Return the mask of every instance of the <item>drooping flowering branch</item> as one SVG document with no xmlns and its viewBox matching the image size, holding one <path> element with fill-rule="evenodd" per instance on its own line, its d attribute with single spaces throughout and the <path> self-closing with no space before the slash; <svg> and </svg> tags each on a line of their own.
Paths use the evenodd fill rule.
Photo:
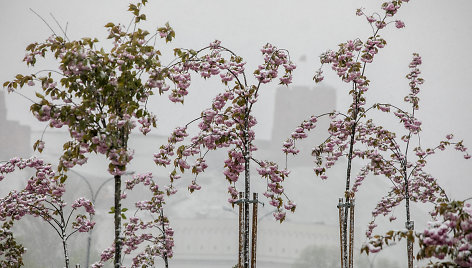
<svg viewBox="0 0 472 268">
<path fill-rule="evenodd" d="M 415 232 L 411 230 L 388 231 L 384 236 L 376 235 L 366 244 L 362 247 L 361 251 L 365 251 L 368 254 L 380 251 L 383 247 L 387 246 L 393 242 L 405 239 L 413 242 L 418 241 L 419 250 L 416 256 L 417 260 L 430 260 L 426 267 L 436 268 L 443 267 L 472 267 L 472 211 L 470 203 L 467 203 L 468 200 L 460 201 L 454 201 L 444 200 L 436 205 L 434 209 L 431 213 L 433 220 L 429 222 L 425 230 L 421 232 Z"/>
<path fill-rule="evenodd" d="M 49 164 L 45 164 L 42 160 L 35 158 L 26 159 L 14 158 L 0 165 L 0 181 L 4 180 L 4 176 L 17 170 L 28 168 L 34 169 L 35 173 L 27 182 L 25 189 L 18 191 L 13 190 L 6 197 L 0 198 L 0 222 L 2 222 L 0 234 L 0 254 L 3 258 L 0 261 L 1 266 L 9 267 L 19 265 L 23 265 L 22 260 L 22 255 L 25 251 L 22 245 L 16 243 L 10 230 L 13 226 L 15 222 L 21 220 L 24 216 L 29 215 L 42 218 L 46 222 L 54 229 L 62 241 L 64 253 L 65 266 L 69 268 L 69 255 L 67 245 L 67 241 L 70 236 L 77 232 L 87 232 L 93 227 L 95 223 L 90 221 L 90 217 L 95 213 L 93 205 L 90 201 L 82 197 L 77 199 L 71 206 L 70 210 L 66 209 L 67 205 L 63 200 L 63 196 L 66 188 Z M 83 208 L 88 215 L 84 214 L 76 214 L 75 218 L 71 218 L 79 208 Z"/>
<path fill-rule="evenodd" d="M 139 201 L 134 204 L 137 210 L 134 216 L 129 218 L 124 224 L 123 241 L 124 256 L 132 254 L 135 251 L 141 251 L 133 257 L 131 267 L 135 268 L 140 267 L 150 267 L 154 265 L 156 256 L 164 259 L 165 263 L 165 267 L 169 267 L 167 259 L 173 256 L 173 229 L 169 226 L 169 222 L 163 213 L 164 197 L 165 193 L 159 189 L 159 187 L 155 182 L 151 173 L 135 175 L 132 180 L 126 182 L 126 190 L 130 191 L 140 183 L 151 192 L 151 198 L 148 200 Z M 115 246 L 113 245 L 102 253 L 101 260 L 92 266 L 96 268 L 104 266 L 104 263 L 113 257 L 115 250 Z M 140 218 L 135 216 L 140 212 L 148 212 L 152 220 L 142 220 L 146 215 Z M 122 199 L 126 198 L 126 193 L 123 193 Z"/>
</svg>

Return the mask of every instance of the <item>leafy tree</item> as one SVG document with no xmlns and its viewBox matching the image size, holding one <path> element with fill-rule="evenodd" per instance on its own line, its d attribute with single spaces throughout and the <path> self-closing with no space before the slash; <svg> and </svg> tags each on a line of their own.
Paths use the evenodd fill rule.
<svg viewBox="0 0 472 268">
<path fill-rule="evenodd" d="M 32 43 L 26 48 L 28 52 L 24 59 L 27 65 L 34 67 L 38 59 L 50 56 L 58 63 L 58 71 L 43 70 L 27 75 L 18 74 L 14 80 L 5 82 L 4 86 L 10 92 L 27 85 L 40 89 L 36 94 L 37 100 L 31 107 L 31 112 L 39 121 L 46 122 L 53 128 L 67 127 L 71 139 L 64 144 L 62 155 L 59 160 L 57 180 L 64 184 L 67 177 L 66 171 L 76 165 L 86 164 L 88 153 L 99 153 L 105 155 L 109 161 L 108 170 L 115 178 L 115 195 L 113 208 L 115 239 L 111 249 L 114 253 L 114 266 L 120 267 L 123 243 L 121 219 L 125 217 L 121 204 L 122 193 L 121 178 L 133 156 L 133 151 L 129 148 L 128 143 L 131 131 L 139 124 L 139 129 L 145 136 L 156 124 L 155 116 L 146 108 L 149 97 L 157 93 L 162 94 L 170 88 L 166 83 L 174 83 L 178 89 L 174 89 L 170 95 L 170 100 L 182 102 L 188 85 L 179 82 L 178 77 L 183 74 L 178 70 L 162 65 L 160 58 L 161 53 L 154 45 L 158 36 L 168 42 L 174 38 L 175 32 L 167 23 L 165 27 L 157 28 L 153 34 L 138 27 L 140 23 L 146 19 L 146 15 L 140 11 L 148 0 L 142 0 L 135 4 L 130 4 L 128 10 L 133 14 L 133 20 L 128 28 L 121 24 L 109 23 L 105 25 L 109 34 L 107 39 L 112 42 L 112 49 L 100 48 L 98 39 L 85 37 L 79 40 L 69 40 L 66 31 L 61 37 L 53 31 L 53 35 L 43 42 Z M 44 147 L 44 142 L 38 139 L 33 148 L 41 152 Z"/>
</svg>

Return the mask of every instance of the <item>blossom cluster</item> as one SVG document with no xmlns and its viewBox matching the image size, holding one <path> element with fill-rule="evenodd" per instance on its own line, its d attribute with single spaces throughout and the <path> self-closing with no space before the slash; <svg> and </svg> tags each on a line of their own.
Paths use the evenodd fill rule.
<svg viewBox="0 0 472 268">
<path fill-rule="evenodd" d="M 409 0 L 398 0 L 385 2 L 380 6 L 384 12 L 383 16 L 377 13 L 370 15 L 365 14 L 364 9 L 357 9 L 356 15 L 365 17 L 367 21 L 371 26 L 374 32 L 384 28 L 388 25 L 386 24 L 395 23 L 395 28 L 404 28 L 405 26 L 404 22 L 400 20 L 390 21 L 387 22 L 386 19 L 395 16 L 398 11 L 401 7 L 403 3 L 409 2 Z"/>
<path fill-rule="evenodd" d="M 452 201 L 438 204 L 433 212 L 434 220 L 428 223 L 427 228 L 422 232 L 418 234 L 419 240 L 419 245 L 420 249 L 418 255 L 421 259 L 435 257 L 440 264 L 446 264 L 463 267 L 472 267 L 472 208 L 470 203 L 459 201 Z"/>
<path fill-rule="evenodd" d="M 65 209 L 67 205 L 63 200 L 63 196 L 65 191 L 65 186 L 59 179 L 51 166 L 40 159 L 34 158 L 24 159 L 18 158 L 14 158 L 4 163 L 0 164 L 0 181 L 5 180 L 5 175 L 27 168 L 32 169 L 36 172 L 27 182 L 25 188 L 20 191 L 13 190 L 9 192 L 7 196 L 0 198 L 0 221 L 3 222 L 2 229 L 0 233 L 0 247 L 9 250 L 0 251 L 0 255 L 5 256 L 12 263 L 20 263 L 24 250 L 21 245 L 16 244 L 13 237 L 9 237 L 9 229 L 13 226 L 15 221 L 19 221 L 25 216 L 30 215 L 35 217 L 39 217 L 51 224 L 65 242 L 69 235 L 68 231 L 68 221 L 63 220 L 73 215 L 73 212 L 82 207 L 88 215 L 82 214 L 77 214 L 75 219 L 72 223 L 72 228 L 80 232 L 87 232 L 91 230 L 95 223 L 90 220 L 95 211 L 91 202 L 82 197 L 78 199 L 71 205 L 71 209 L 67 215 Z M 71 233 L 75 231 L 69 231 Z"/>
<path fill-rule="evenodd" d="M 419 248 L 416 258 L 419 260 L 430 259 L 431 261 L 427 267 L 472 267 L 472 209 L 470 204 L 465 201 L 447 201 L 438 202 L 431 214 L 433 218 L 424 230 L 419 232 L 407 231 L 403 230 L 397 231 L 389 231 L 383 235 L 375 235 L 366 243 L 362 246 L 361 250 L 370 253 L 378 252 L 385 246 L 402 239 L 407 239 L 413 242 L 417 239 Z"/>
<path fill-rule="evenodd" d="M 168 219 L 163 215 L 164 193 L 155 182 L 151 173 L 146 173 L 133 176 L 132 180 L 126 181 L 126 191 L 132 191 L 136 186 L 141 185 L 148 189 L 151 193 L 151 199 L 136 202 L 135 205 L 139 212 L 148 212 L 156 216 L 151 220 L 144 220 L 135 216 L 131 217 L 124 223 L 123 238 L 123 251 L 126 256 L 138 250 L 133 258 L 131 267 L 136 267 L 153 266 L 156 257 L 167 258 L 172 257 L 174 244 L 173 235 L 174 231 L 169 225 Z M 100 261 L 91 266 L 95 268 L 103 267 L 105 262 L 113 258 L 115 250 L 114 244 L 102 252 Z M 123 197 L 127 196 L 124 193 Z M 144 245 L 144 248 L 140 247 Z"/>
</svg>

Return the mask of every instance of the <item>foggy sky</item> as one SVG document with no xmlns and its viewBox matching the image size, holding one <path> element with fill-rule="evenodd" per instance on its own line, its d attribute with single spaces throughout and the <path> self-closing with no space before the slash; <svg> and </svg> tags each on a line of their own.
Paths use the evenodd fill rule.
<svg viewBox="0 0 472 268">
<path fill-rule="evenodd" d="M 318 55 L 328 49 L 336 49 L 337 44 L 345 41 L 369 36 L 371 30 L 364 18 L 355 16 L 356 8 L 365 7 L 367 13 L 379 10 L 381 1 L 325 0 L 276 1 L 272 0 L 256 1 L 174 0 L 170 1 L 150 1 L 145 10 L 149 20 L 143 27 L 152 30 L 168 21 L 176 32 L 176 40 L 169 45 L 158 43 L 167 52 L 174 47 L 199 48 L 218 38 L 224 45 L 243 57 L 247 62 L 248 75 L 262 62 L 259 49 L 267 42 L 288 50 L 293 60 L 298 66 L 294 74 L 294 85 L 315 87 L 311 77 L 319 65 Z M 469 77 L 472 72 L 472 52 L 470 45 L 472 38 L 472 22 L 469 17 L 472 6 L 472 1 L 412 0 L 401 9 L 395 18 L 405 21 L 406 28 L 399 30 L 393 27 L 384 30 L 382 35 L 388 43 L 365 73 L 372 82 L 368 96 L 370 101 L 388 101 L 400 104 L 409 89 L 405 76 L 413 52 L 418 52 L 423 57 L 422 74 L 426 81 L 422 87 L 419 117 L 423 123 L 422 145 L 433 146 L 448 133 L 454 133 L 456 137 L 465 139 L 465 145 L 472 148 L 472 109 Z M 2 38 L 0 44 L 0 81 L 10 80 L 18 73 L 31 73 L 21 61 L 24 55 L 24 49 L 29 43 L 46 39 L 51 33 L 47 26 L 28 9 L 32 8 L 42 16 L 59 32 L 49 13 L 53 14 L 63 26 L 68 21 L 68 34 L 71 39 L 77 39 L 85 36 L 96 37 L 102 40 L 106 37 L 105 24 L 110 21 L 127 24 L 131 17 L 125 12 L 129 1 L 92 1 L 49 0 L 43 1 L 24 0 L 20 1 L 0 1 L 0 34 Z M 211 99 L 221 88 L 217 83 L 204 83 L 196 77 L 183 107 L 169 102 L 165 96 L 153 102 L 153 110 L 158 116 L 160 125 L 156 133 L 168 134 L 172 128 L 193 118 L 210 103 Z M 453 152 L 434 157 L 430 171 L 441 180 L 453 198 L 464 198 L 472 195 L 471 171 L 472 162 L 464 160 L 460 154 Z M 255 107 L 259 123 L 257 137 L 263 139 L 270 139 L 275 85 L 268 85 L 261 89 L 260 103 Z M 11 94 L 7 97 L 8 119 L 30 125 L 35 129 L 41 129 L 45 126 L 37 122 L 29 112 L 29 101 L 17 95 Z M 346 86 L 326 67 L 324 83 L 337 89 L 338 109 L 343 109 L 350 101 Z M 33 95 L 31 88 L 24 88 L 21 92 L 29 96 Z M 46 62 L 43 68 L 57 68 L 50 62 Z"/>
</svg>

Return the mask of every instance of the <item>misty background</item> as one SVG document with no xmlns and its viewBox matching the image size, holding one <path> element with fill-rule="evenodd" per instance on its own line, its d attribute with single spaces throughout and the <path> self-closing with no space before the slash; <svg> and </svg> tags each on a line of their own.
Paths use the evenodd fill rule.
<svg viewBox="0 0 472 268">
<path fill-rule="evenodd" d="M 361 1 L 343 0 L 257 1 L 175 0 L 171 1 L 150 1 L 144 11 L 148 19 L 141 27 L 152 31 L 168 22 L 176 32 L 176 39 L 169 44 L 159 43 L 165 59 L 172 60 L 172 48 L 179 47 L 198 49 L 218 38 L 224 46 L 245 58 L 248 78 L 262 61 L 260 48 L 268 42 L 280 48 L 287 49 L 297 68 L 294 72 L 293 87 L 283 89 L 272 83 L 262 87 L 255 111 L 257 119 L 256 138 L 270 157 L 273 148 L 280 148 L 282 140 L 274 140 L 274 136 L 289 136 L 291 129 L 284 129 L 285 133 L 274 132 L 281 115 L 293 113 L 293 109 L 298 108 L 300 118 L 289 118 L 294 121 L 278 123 L 283 126 L 293 127 L 320 108 L 344 110 L 351 100 L 347 92 L 349 88 L 328 68 L 324 68 L 325 78 L 322 84 L 315 87 L 312 77 L 320 65 L 318 56 L 328 49 L 336 49 L 339 43 L 357 38 L 366 39 L 372 32 L 365 18 L 354 15 L 357 8 L 364 7 L 367 14 L 380 10 L 381 1 Z M 413 0 L 404 5 L 395 17 L 405 22 L 406 28 L 396 29 L 391 25 L 380 34 L 387 40 L 387 45 L 367 68 L 366 74 L 371 83 L 367 98 L 368 102 L 388 102 L 403 105 L 403 98 L 410 91 L 405 77 L 412 53 L 417 52 L 423 57 L 423 63 L 420 67 L 425 83 L 421 85 L 419 119 L 423 122 L 421 140 L 423 147 L 433 147 L 449 133 L 454 133 L 456 138 L 465 140 L 465 146 L 472 147 L 472 88 L 469 81 L 472 73 L 472 22 L 469 18 L 472 1 Z M 52 32 L 29 8 L 41 15 L 60 35 L 60 31 L 48 13 L 52 13 L 62 26 L 68 23 L 67 33 L 70 40 L 93 36 L 103 41 L 107 35 L 104 25 L 109 22 L 120 22 L 127 25 L 131 18 L 127 9 L 129 1 L 91 1 L 49 0 L 39 1 L 26 0 L 22 1 L 0 1 L 0 34 L 0 82 L 11 80 L 18 73 L 27 73 L 41 69 L 55 69 L 57 65 L 52 61 L 44 61 L 34 69 L 28 69 L 22 61 L 28 43 L 44 41 Z M 289 159 L 289 166 L 293 171 L 286 183 L 287 193 L 291 190 L 299 209 L 294 215 L 288 215 L 288 222 L 281 225 L 274 222 L 270 216 L 264 218 L 259 240 L 260 260 L 270 263 L 270 256 L 283 254 L 281 244 L 286 245 L 288 251 L 304 236 L 302 230 L 312 234 L 319 232 L 329 233 L 336 253 L 337 233 L 336 203 L 343 191 L 344 169 L 343 162 L 331 172 L 329 180 L 322 182 L 312 174 L 310 149 L 314 144 L 307 142 L 297 159 Z M 169 201 L 171 223 L 176 222 L 176 262 L 180 252 L 188 258 L 187 262 L 200 258 L 197 253 L 208 250 L 207 259 L 213 258 L 211 252 L 227 248 L 217 243 L 223 237 L 232 248 L 218 255 L 236 256 L 234 250 L 237 234 L 236 216 L 227 202 L 226 183 L 221 173 L 222 165 L 217 153 L 210 171 L 201 177 L 203 191 L 189 195 L 185 189 L 190 180 L 183 182 L 179 194 Z M 152 155 L 173 129 L 184 124 L 199 115 L 200 111 L 209 106 L 213 97 L 224 88 L 216 81 L 205 81 L 193 75 L 190 89 L 184 105 L 170 103 L 166 96 L 156 97 L 149 107 L 158 116 L 158 128 L 151 131 L 151 141 L 136 137 L 136 158 L 132 161 L 130 170 L 144 172 L 150 169 L 156 174 L 166 174 L 152 165 Z M 472 196 L 471 163 L 463 159 L 460 153 L 450 150 L 431 157 L 427 170 L 438 179 L 450 198 L 463 199 Z M 46 125 L 34 119 L 29 111 L 30 101 L 16 94 L 5 94 L 6 119 L 31 128 L 31 142 L 39 139 Z M 366 180 L 365 187 L 376 190 L 368 194 L 360 190 L 357 203 L 363 210 L 357 209 L 358 247 L 363 242 L 362 236 L 371 211 L 388 186 L 382 177 Z M 63 141 L 67 137 L 66 128 L 59 130 L 47 130 L 45 134 L 46 149 L 42 157 L 56 164 Z M 103 165 L 105 159 L 93 156 L 78 172 L 98 185 L 110 176 Z M 277 93 L 284 90 L 295 94 L 309 91 L 311 100 L 303 97 L 298 105 L 277 105 Z M 206 237 L 204 226 L 230 226 L 213 238 L 215 247 L 200 249 L 202 237 Z M 97 223 L 95 248 L 97 253 L 109 246 L 111 235 L 106 235 L 106 227 L 100 228 Z M 102 221 L 112 220 L 106 212 L 111 203 L 105 190 L 101 206 L 103 210 Z M 386 124 L 389 128 L 401 131 L 401 126 L 394 120 L 379 117 L 378 122 Z M 291 240 L 278 235 L 288 231 L 302 233 Z M 324 243 L 322 239 L 316 238 L 313 246 L 306 242 L 305 248 L 319 252 L 315 245 Z M 29 97 L 35 96 L 33 88 L 26 87 L 19 92 Z M 288 267 L 297 257 L 287 260 L 278 260 L 282 267 Z M 416 220 L 418 229 L 426 223 L 427 217 Z M 303 249 L 289 253 L 303 259 Z M 266 206 L 260 216 L 270 213 L 270 206 Z M 186 224 L 193 226 L 197 231 L 186 230 Z M 312 139 L 319 140 L 323 137 L 322 132 Z M 328 96 L 334 97 L 329 103 L 324 100 Z M 227 239 L 226 233 L 236 231 Z M 79 188 L 80 182 L 70 182 Z M 398 252 L 405 252 L 403 244 Z M 179 267 L 186 267 L 182 260 Z M 427 210 L 416 208 L 423 213 Z M 390 255 L 398 254 L 393 250 Z"/>
</svg>

